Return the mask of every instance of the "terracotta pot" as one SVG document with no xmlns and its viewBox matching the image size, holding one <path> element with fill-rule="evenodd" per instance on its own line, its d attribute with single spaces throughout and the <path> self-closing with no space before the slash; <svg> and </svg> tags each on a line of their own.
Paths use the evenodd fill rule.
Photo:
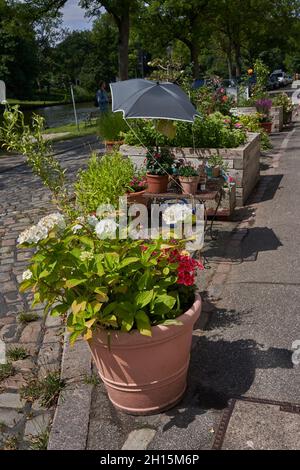
<svg viewBox="0 0 300 470">
<path fill-rule="evenodd" d="M 271 134 L 272 128 L 272 122 L 261 122 L 260 124 L 263 129 L 269 134 Z"/>
<path fill-rule="evenodd" d="M 220 167 L 218 166 L 216 166 L 212 168 L 212 177 L 214 178 L 218 178 L 220 175 Z"/>
<path fill-rule="evenodd" d="M 182 325 L 174 325 L 166 326 L 160 325 L 152 327 L 152 337 L 142 336 L 139 332 L 126 333 L 117 331 L 110 333 L 110 350 L 108 346 L 107 332 L 101 329 L 95 330 L 92 338 L 89 342 L 91 352 L 100 376 L 104 383 L 110 399 L 116 408 L 128 413 L 144 415 L 158 413 L 171 407 L 179 402 L 185 391 L 187 383 L 187 373 L 189 365 L 193 326 L 199 317 L 201 310 L 201 300 L 200 295 L 196 295 L 194 303 L 190 309 L 178 318 Z"/>
<path fill-rule="evenodd" d="M 119 150 L 120 146 L 125 142 L 122 141 L 105 141 L 105 149 L 107 153 L 113 152 L 115 150 Z"/>
<path fill-rule="evenodd" d="M 179 176 L 179 181 L 181 185 L 183 194 L 196 194 L 198 185 L 200 178 L 199 176 L 193 176 L 187 177 L 183 176 Z"/>
<path fill-rule="evenodd" d="M 152 175 L 147 173 L 147 180 L 148 190 L 146 190 L 150 193 L 166 193 L 167 191 L 169 179 L 169 175 Z"/>
<path fill-rule="evenodd" d="M 128 204 L 144 204 L 146 203 L 145 192 L 146 194 L 146 189 L 138 192 L 131 192 L 126 194 Z"/>
</svg>

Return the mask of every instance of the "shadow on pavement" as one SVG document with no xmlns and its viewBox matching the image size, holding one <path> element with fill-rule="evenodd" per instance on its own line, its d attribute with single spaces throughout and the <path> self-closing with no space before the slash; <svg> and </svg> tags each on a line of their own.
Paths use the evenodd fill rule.
<svg viewBox="0 0 300 470">
<path fill-rule="evenodd" d="M 256 369 L 282 368 L 287 369 L 293 368 L 291 357 L 291 351 L 281 348 L 271 348 L 264 350 L 263 346 L 252 340 L 239 340 L 235 341 L 215 340 L 199 336 L 197 344 L 191 355 L 191 360 L 188 389 L 181 403 L 165 414 L 171 418 L 164 426 L 164 432 L 172 427 L 185 428 L 199 415 L 203 414 L 212 409 L 221 410 L 227 407 L 229 398 L 243 396 L 249 389 L 254 381 Z"/>
</svg>

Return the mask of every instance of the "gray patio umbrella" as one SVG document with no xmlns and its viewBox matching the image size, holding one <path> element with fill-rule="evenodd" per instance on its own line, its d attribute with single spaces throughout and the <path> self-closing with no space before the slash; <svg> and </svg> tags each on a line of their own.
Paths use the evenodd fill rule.
<svg viewBox="0 0 300 470">
<path fill-rule="evenodd" d="M 195 117 L 198 113 L 183 90 L 178 85 L 167 82 L 155 82 L 142 79 L 131 79 L 110 84 L 112 95 L 112 112 L 122 111 L 124 118 L 141 118 L 162 119 L 182 121 L 193 122 Z"/>
</svg>

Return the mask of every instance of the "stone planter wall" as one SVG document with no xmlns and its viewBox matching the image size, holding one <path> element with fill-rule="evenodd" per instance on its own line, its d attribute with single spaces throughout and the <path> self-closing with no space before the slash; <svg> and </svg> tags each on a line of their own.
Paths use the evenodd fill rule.
<svg viewBox="0 0 300 470">
<path fill-rule="evenodd" d="M 201 164 L 212 155 L 217 154 L 221 155 L 228 165 L 228 172 L 236 181 L 236 203 L 238 207 L 244 205 L 251 192 L 258 181 L 260 174 L 260 135 L 256 133 L 249 133 L 247 143 L 237 148 L 223 148 L 219 149 L 207 148 L 202 149 L 184 148 L 175 148 L 171 149 L 176 158 L 185 158 L 196 167 Z M 144 162 L 146 154 L 146 149 L 142 147 L 138 147 L 122 145 L 119 151 L 124 155 L 129 156 L 138 168 L 144 167 Z"/>
<path fill-rule="evenodd" d="M 275 106 L 271 108 L 270 116 L 272 117 L 272 132 L 278 132 L 282 131 L 283 127 L 283 107 L 281 106 Z M 251 114 L 255 114 L 257 111 L 255 107 L 237 107 L 239 108 L 235 108 L 235 113 L 239 115 L 240 114 L 244 114 L 248 115 Z"/>
</svg>

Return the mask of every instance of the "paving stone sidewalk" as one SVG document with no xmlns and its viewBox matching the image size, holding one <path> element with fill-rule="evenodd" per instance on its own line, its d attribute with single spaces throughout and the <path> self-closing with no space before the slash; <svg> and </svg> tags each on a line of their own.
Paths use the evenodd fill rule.
<svg viewBox="0 0 300 470">
<path fill-rule="evenodd" d="M 50 317 L 45 320 L 42 308 L 30 308 L 30 296 L 19 293 L 18 286 L 31 254 L 31 250 L 19 250 L 15 244 L 20 233 L 45 215 L 57 210 L 52 203 L 50 194 L 38 178 L 34 176 L 22 157 L 15 155 L 0 157 L 0 334 L 1 346 L 5 343 L 6 355 L 22 347 L 22 352 L 27 354 L 26 359 L 11 361 L 10 370 L 5 373 L 0 364 L 0 379 L 4 378 L 0 382 L 0 448 L 9 449 L 29 448 L 33 440 L 44 433 L 48 429 L 53 417 L 54 409 L 47 409 L 36 402 L 32 404 L 20 399 L 20 390 L 32 377 L 43 378 L 50 372 L 60 371 L 63 329 L 59 319 Z M 54 145 L 55 150 L 68 172 L 70 183 L 80 167 L 84 165 L 92 149 L 100 149 L 100 145 L 95 139 L 87 138 Z M 23 323 L 18 320 L 23 312 L 34 312 L 33 321 Z"/>
</svg>

